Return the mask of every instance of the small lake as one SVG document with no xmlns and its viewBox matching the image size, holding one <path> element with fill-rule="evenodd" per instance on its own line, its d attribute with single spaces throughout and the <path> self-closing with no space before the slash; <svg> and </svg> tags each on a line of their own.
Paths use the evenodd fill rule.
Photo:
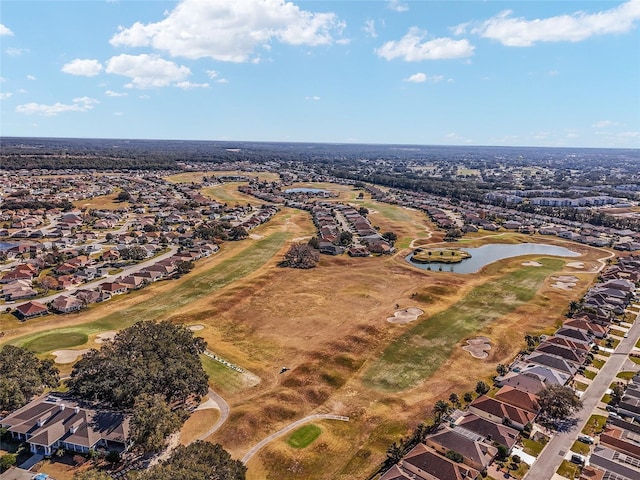
<svg viewBox="0 0 640 480">
<path fill-rule="evenodd" d="M 12 243 L 0 242 L 0 251 L 4 251 L 9 249 L 19 244 L 15 243 Z"/>
<path fill-rule="evenodd" d="M 460 273 L 473 273 L 477 272 L 486 265 L 502 259 L 528 255 L 543 255 L 565 257 L 577 257 L 582 255 L 563 247 L 544 244 L 530 243 L 524 243 L 522 244 L 490 244 L 475 248 L 461 248 L 459 249 L 470 253 L 472 257 L 455 264 L 450 264 L 432 263 L 428 264 L 420 263 L 415 263 L 411 261 L 413 253 L 407 256 L 406 260 L 413 265 L 424 270 L 440 271 Z"/>
<path fill-rule="evenodd" d="M 307 188 L 301 187 L 299 188 L 295 188 L 284 190 L 284 193 L 330 193 L 326 190 L 315 188 Z"/>
</svg>

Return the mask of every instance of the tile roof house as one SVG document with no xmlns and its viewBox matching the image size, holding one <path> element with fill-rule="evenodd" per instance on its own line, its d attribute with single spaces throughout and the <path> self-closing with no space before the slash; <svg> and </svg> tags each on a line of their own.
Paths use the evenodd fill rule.
<svg viewBox="0 0 640 480">
<path fill-rule="evenodd" d="M 407 478 L 414 480 L 474 480 L 479 478 L 480 472 L 466 465 L 452 461 L 447 458 L 440 455 L 431 448 L 423 444 L 418 444 L 394 467 L 384 474 L 379 480 L 403 480 Z"/>
<path fill-rule="evenodd" d="M 494 396 L 494 398 L 511 405 L 533 413 L 539 413 L 539 408 L 537 402 L 537 396 L 522 390 L 520 390 L 510 386 L 503 386 Z"/>
<path fill-rule="evenodd" d="M 128 447 L 129 437 L 129 418 L 122 413 L 96 410 L 70 397 L 57 394 L 49 394 L 35 400 L 0 420 L 0 424 L 9 430 L 13 439 L 26 441 L 30 446 L 31 452 L 50 456 L 60 447 L 70 451 L 86 453 L 99 447 L 116 450 L 124 450 Z"/>
<path fill-rule="evenodd" d="M 25 320 L 31 319 L 40 316 L 48 314 L 48 310 L 46 306 L 39 302 L 35 301 L 30 301 L 26 303 L 21 305 L 16 308 L 16 313 L 20 319 Z"/>
<path fill-rule="evenodd" d="M 476 415 L 472 413 L 468 413 L 459 419 L 455 428 L 472 432 L 485 438 L 489 442 L 494 442 L 506 446 L 510 451 L 516 443 L 519 437 L 519 431 L 513 428 L 507 426 L 501 423 L 496 423 Z"/>
<path fill-rule="evenodd" d="M 426 438 L 424 443 L 443 455 L 450 451 L 454 451 L 462 455 L 464 458 L 462 463 L 478 470 L 483 470 L 489 465 L 498 453 L 497 447 L 485 444 L 482 438 L 471 438 L 460 431 L 445 427 L 444 429 Z"/>
<path fill-rule="evenodd" d="M 474 400 L 469 406 L 469 411 L 483 418 L 499 423 L 506 422 L 506 424 L 520 430 L 524 429 L 525 425 L 534 421 L 536 414 L 508 404 L 487 396 L 483 395 Z"/>
<path fill-rule="evenodd" d="M 74 296 L 66 295 L 62 295 L 55 298 L 51 303 L 51 307 L 55 312 L 62 313 L 69 313 L 81 310 L 83 306 L 83 302 L 78 298 Z"/>
</svg>

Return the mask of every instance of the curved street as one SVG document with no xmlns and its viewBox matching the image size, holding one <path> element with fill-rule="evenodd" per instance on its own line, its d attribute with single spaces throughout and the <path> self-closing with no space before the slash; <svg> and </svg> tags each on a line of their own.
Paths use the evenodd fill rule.
<svg viewBox="0 0 640 480">
<path fill-rule="evenodd" d="M 227 402 L 219 395 L 210 388 L 209 387 L 208 395 L 209 399 L 214 402 L 217 406 L 220 412 L 220 416 L 214 425 L 213 425 L 205 432 L 193 441 L 200 440 L 204 440 L 210 436 L 214 433 L 225 423 L 228 418 L 230 412 L 230 408 Z"/>
</svg>

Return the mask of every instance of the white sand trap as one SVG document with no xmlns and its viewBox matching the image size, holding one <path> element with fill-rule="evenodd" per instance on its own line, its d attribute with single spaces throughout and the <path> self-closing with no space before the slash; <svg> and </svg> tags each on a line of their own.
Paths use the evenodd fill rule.
<svg viewBox="0 0 640 480">
<path fill-rule="evenodd" d="M 251 234 L 248 236 L 252 239 L 257 240 L 263 239 L 265 237 L 262 235 L 255 234 Z"/>
<path fill-rule="evenodd" d="M 215 409 L 219 409 L 218 405 L 215 401 L 210 398 L 208 398 L 205 402 L 201 403 L 195 410 Z"/>
<path fill-rule="evenodd" d="M 563 275 L 561 276 L 557 276 L 553 278 L 556 280 L 562 282 L 576 283 L 580 280 L 577 277 L 569 275 Z"/>
<path fill-rule="evenodd" d="M 388 317 L 387 320 L 388 322 L 396 324 L 405 324 L 415 320 L 425 312 L 419 308 L 413 307 L 409 307 L 409 308 L 398 310 L 395 312 L 393 317 Z"/>
<path fill-rule="evenodd" d="M 522 262 L 523 267 L 524 266 L 539 267 L 543 266 L 540 262 L 532 261 Z"/>
<path fill-rule="evenodd" d="M 491 349 L 490 340 L 488 337 L 477 337 L 475 338 L 466 340 L 468 345 L 461 347 L 466 351 L 470 353 L 474 358 L 481 359 L 488 357 L 487 351 Z"/>
<path fill-rule="evenodd" d="M 192 331 L 199 331 L 204 329 L 205 328 L 204 325 L 200 324 L 194 324 L 196 325 L 191 325 L 187 327 Z"/>
<path fill-rule="evenodd" d="M 577 269 L 583 269 L 584 267 L 584 262 L 570 262 L 565 265 L 568 267 L 569 267 Z"/>
<path fill-rule="evenodd" d="M 572 290 L 576 285 L 576 283 L 570 282 L 560 282 L 558 281 L 550 286 L 553 288 L 564 290 Z"/>
<path fill-rule="evenodd" d="M 57 350 L 51 353 L 55 356 L 55 363 L 62 364 L 71 363 L 75 361 L 79 356 L 83 355 L 89 351 L 89 349 L 83 349 L 79 350 Z"/>
<path fill-rule="evenodd" d="M 116 336 L 117 332 L 115 331 L 109 331 L 98 334 L 95 340 L 94 341 L 99 344 L 103 343 L 106 341 L 111 341 Z"/>
</svg>

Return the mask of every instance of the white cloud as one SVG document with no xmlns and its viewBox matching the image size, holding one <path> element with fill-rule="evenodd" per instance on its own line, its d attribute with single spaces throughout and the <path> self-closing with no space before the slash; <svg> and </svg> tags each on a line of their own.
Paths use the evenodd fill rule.
<svg viewBox="0 0 640 480">
<path fill-rule="evenodd" d="M 213 70 L 207 70 L 206 72 L 208 77 L 213 80 L 219 76 L 219 74 L 217 71 Z"/>
<path fill-rule="evenodd" d="M 142 54 L 137 56 L 124 54 L 113 57 L 107 61 L 105 71 L 108 73 L 122 75 L 132 79 L 131 83 L 124 85 L 128 88 L 138 88 L 143 89 L 157 87 L 164 87 L 184 81 L 191 73 L 188 67 L 184 66 L 180 66 L 170 61 L 165 60 L 155 55 Z"/>
<path fill-rule="evenodd" d="M 0 24 L 0 36 L 13 36 L 14 34 L 9 28 L 2 24 Z"/>
<path fill-rule="evenodd" d="M 605 128 L 618 125 L 618 122 L 610 121 L 612 120 L 602 120 L 597 122 L 592 125 L 593 128 Z"/>
<path fill-rule="evenodd" d="M 22 48 L 10 47 L 5 50 L 5 52 L 10 56 L 20 56 L 24 54 L 28 53 L 31 51 L 27 48 Z"/>
<path fill-rule="evenodd" d="M 19 89 L 17 89 L 16 92 L 22 94 L 28 93 L 29 92 L 25 89 L 21 88 Z"/>
<path fill-rule="evenodd" d="M 151 97 L 151 96 L 147 94 L 144 94 L 139 96 L 140 99 L 150 99 Z"/>
<path fill-rule="evenodd" d="M 640 0 L 631 0 L 614 8 L 594 13 L 587 13 L 583 11 L 541 19 L 528 20 L 522 17 L 515 18 L 511 16 L 513 12 L 509 10 L 503 12 L 481 23 L 476 23 L 470 32 L 486 38 L 497 40 L 507 46 L 525 47 L 532 46 L 539 42 L 558 42 L 563 41 L 576 42 L 584 40 L 595 35 L 625 33 L 632 29 L 640 17 Z"/>
<path fill-rule="evenodd" d="M 416 83 L 423 83 L 425 82 L 436 83 L 440 82 L 444 80 L 444 76 L 440 75 L 431 75 L 431 76 L 421 72 L 418 72 L 404 79 L 405 82 Z"/>
<path fill-rule="evenodd" d="M 35 81 L 36 79 L 36 77 L 32 75 L 30 75 L 30 74 L 26 76 L 27 79 L 31 81 Z"/>
<path fill-rule="evenodd" d="M 181 88 L 187 90 L 197 88 L 208 88 L 210 84 L 206 83 L 194 83 L 187 81 L 183 81 L 175 84 L 176 87 Z"/>
<path fill-rule="evenodd" d="M 387 8 L 395 11 L 401 13 L 405 12 L 409 10 L 409 7 L 407 3 L 403 2 L 400 0 L 389 0 L 387 3 Z"/>
<path fill-rule="evenodd" d="M 160 22 L 145 24 L 138 22 L 127 28 L 121 27 L 119 32 L 111 38 L 110 43 L 114 46 L 142 47 L 147 46 L 166 51 L 172 56 L 178 56 L 194 59 L 209 57 L 220 61 L 239 62 L 251 61 L 257 48 L 276 40 L 286 44 L 315 46 L 332 44 L 334 40 L 333 35 L 341 32 L 345 25 L 334 13 L 315 13 L 301 9 L 293 3 L 280 0 L 247 0 L 230 2 L 226 0 L 183 0 Z"/>
<path fill-rule="evenodd" d="M 416 27 L 411 27 L 408 33 L 398 41 L 389 41 L 374 51 L 377 55 L 388 60 L 400 58 L 406 61 L 414 61 L 461 58 L 472 56 L 475 48 L 466 39 L 456 40 L 446 37 L 429 40 L 421 43 L 427 34 Z"/>
<path fill-rule="evenodd" d="M 321 99 L 319 96 L 309 96 L 305 97 L 305 100 L 318 101 Z"/>
<path fill-rule="evenodd" d="M 559 75 L 560 72 L 556 70 L 551 70 L 547 72 L 547 75 L 550 76 L 555 76 Z"/>
<path fill-rule="evenodd" d="M 105 95 L 111 97 L 123 97 L 128 95 L 128 93 L 126 92 L 117 92 L 110 90 L 108 90 L 104 92 Z"/>
<path fill-rule="evenodd" d="M 85 112 L 91 110 L 96 104 L 101 103 L 97 100 L 86 96 L 82 97 L 74 98 L 71 104 L 66 104 L 58 103 L 51 105 L 32 103 L 23 104 L 16 107 L 16 112 L 30 115 L 32 114 L 36 114 L 44 116 L 54 116 L 60 113 L 73 111 L 74 112 Z"/>
<path fill-rule="evenodd" d="M 616 137 L 624 139 L 639 139 L 640 141 L 640 131 L 628 131 L 624 132 L 620 132 L 616 134 Z"/>
<path fill-rule="evenodd" d="M 229 80 L 222 78 L 220 79 L 219 79 L 215 82 L 222 84 L 228 84 L 229 82 Z"/>
<path fill-rule="evenodd" d="M 0 100 L 4 100 L 10 98 L 12 95 L 12 93 L 10 92 L 0 92 Z"/>
<path fill-rule="evenodd" d="M 375 21 L 373 20 L 367 20 L 366 19 L 365 24 L 362 28 L 362 29 L 366 34 L 372 38 L 376 38 L 379 36 L 378 35 L 375 28 Z"/>
<path fill-rule="evenodd" d="M 103 68 L 102 64 L 98 60 L 92 59 L 74 59 L 63 66 L 61 70 L 65 73 L 73 75 L 82 76 L 92 77 L 98 75 Z"/>
</svg>

